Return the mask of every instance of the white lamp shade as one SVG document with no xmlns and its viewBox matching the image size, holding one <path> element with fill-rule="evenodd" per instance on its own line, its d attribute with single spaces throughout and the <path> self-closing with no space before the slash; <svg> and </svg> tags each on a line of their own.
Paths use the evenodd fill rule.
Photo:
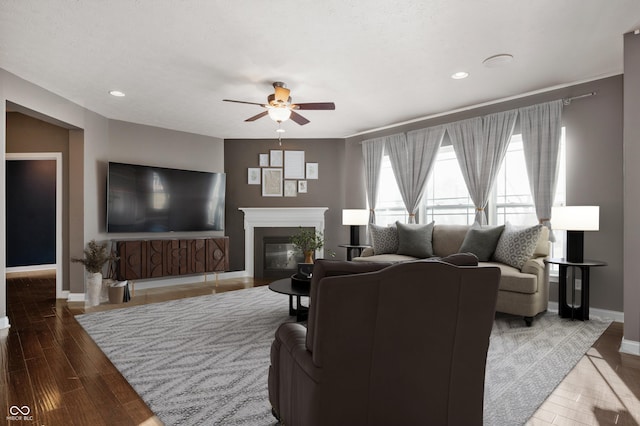
<svg viewBox="0 0 640 426">
<path fill-rule="evenodd" d="M 599 231 L 599 206 L 564 206 L 560 207 L 552 207 L 551 223 L 553 228 L 559 230 L 582 231 Z"/>
<path fill-rule="evenodd" d="M 289 119 L 289 118 L 291 114 L 291 110 L 287 108 L 281 107 L 274 107 L 268 109 L 268 114 L 270 118 L 274 121 L 279 122 L 283 122 Z"/>
<path fill-rule="evenodd" d="M 369 211 L 365 209 L 342 209 L 342 225 L 367 225 L 369 220 Z"/>
</svg>

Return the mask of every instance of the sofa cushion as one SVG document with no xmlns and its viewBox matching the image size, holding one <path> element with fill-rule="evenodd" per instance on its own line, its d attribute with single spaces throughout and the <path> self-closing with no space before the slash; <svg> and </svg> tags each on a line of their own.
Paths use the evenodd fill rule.
<svg viewBox="0 0 640 426">
<path fill-rule="evenodd" d="M 427 258 L 433 256 L 432 237 L 434 222 L 427 224 L 404 224 L 396 221 L 399 242 L 397 254 L 417 257 L 418 258 Z"/>
<path fill-rule="evenodd" d="M 537 275 L 527 273 L 523 273 L 518 269 L 503 263 L 495 262 L 481 262 L 478 266 L 492 266 L 500 268 L 501 272 L 501 277 L 499 285 L 499 290 L 528 294 L 535 294 L 538 290 Z"/>
<path fill-rule="evenodd" d="M 451 224 L 441 225 L 434 225 L 432 241 L 434 256 L 444 257 L 459 252 L 460 247 L 464 239 L 469 228 L 469 225 L 455 225 Z"/>
<path fill-rule="evenodd" d="M 371 239 L 371 241 L 375 255 L 391 253 L 395 254 L 398 250 L 398 232 L 396 226 L 381 226 L 373 224 L 369 224 L 369 228 Z"/>
<path fill-rule="evenodd" d="M 542 229 L 542 225 L 537 225 L 526 228 L 516 227 L 507 222 L 498 242 L 493 258 L 498 261 L 514 267 L 520 269 L 533 254 L 536 248 Z"/>
<path fill-rule="evenodd" d="M 466 235 L 459 250 L 461 252 L 469 252 L 475 254 L 478 258 L 479 261 L 489 261 L 492 257 L 500 237 L 504 229 L 504 226 L 482 226 L 476 223 L 468 230 Z"/>
<path fill-rule="evenodd" d="M 376 255 L 370 256 L 362 256 L 353 258 L 352 260 L 358 262 L 387 262 L 396 263 L 417 260 L 417 257 L 411 256 L 387 253 L 387 254 Z"/>
<path fill-rule="evenodd" d="M 454 265 L 459 266 L 478 266 L 478 257 L 473 253 L 464 252 L 466 253 L 458 253 L 447 256 L 440 259 L 440 261 Z"/>
</svg>

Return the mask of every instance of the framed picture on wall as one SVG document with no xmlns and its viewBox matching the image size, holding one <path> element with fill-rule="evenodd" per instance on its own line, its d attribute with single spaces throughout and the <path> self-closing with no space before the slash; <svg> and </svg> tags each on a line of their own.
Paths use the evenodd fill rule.
<svg viewBox="0 0 640 426">
<path fill-rule="evenodd" d="M 261 172 L 260 168 L 248 168 L 248 184 L 251 185 L 259 185 L 261 182 Z"/>
<path fill-rule="evenodd" d="M 297 195 L 297 181 L 293 180 L 285 180 L 284 183 L 284 196 L 287 197 L 296 197 Z"/>
<path fill-rule="evenodd" d="M 269 154 L 263 153 L 261 154 L 259 154 L 259 163 L 260 167 L 269 167 Z"/>
<path fill-rule="evenodd" d="M 285 179 L 305 179 L 305 151 L 284 151 L 284 175 Z"/>
<path fill-rule="evenodd" d="M 311 179 L 318 179 L 318 174 L 319 176 L 318 169 L 318 163 L 306 163 L 306 179 L 310 180 Z"/>
<path fill-rule="evenodd" d="M 282 167 L 283 165 L 283 151 L 281 150 L 270 150 L 270 166 L 273 167 Z"/>
<path fill-rule="evenodd" d="M 298 181 L 298 193 L 307 193 L 307 181 L 305 180 L 302 180 Z"/>
<path fill-rule="evenodd" d="M 283 197 L 283 172 L 282 168 L 262 168 L 262 196 L 267 197 Z"/>
</svg>

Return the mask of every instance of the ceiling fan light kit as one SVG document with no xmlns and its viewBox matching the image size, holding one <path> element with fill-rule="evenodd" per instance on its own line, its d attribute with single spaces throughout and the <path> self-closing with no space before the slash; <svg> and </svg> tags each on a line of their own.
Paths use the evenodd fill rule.
<svg viewBox="0 0 640 426">
<path fill-rule="evenodd" d="M 287 120 L 290 118 L 292 111 L 285 107 L 272 107 L 268 109 L 268 114 L 271 119 L 279 123 Z"/>
<path fill-rule="evenodd" d="M 254 121 L 267 115 L 274 121 L 281 123 L 290 119 L 300 125 L 305 125 L 310 121 L 293 110 L 335 110 L 335 105 L 333 102 L 305 103 L 293 104 L 290 95 L 290 91 L 283 82 L 273 82 L 274 94 L 268 95 L 266 104 L 262 104 L 253 102 L 224 99 L 222 101 L 229 102 L 257 105 L 267 109 L 261 113 L 246 119 L 247 122 Z"/>
</svg>

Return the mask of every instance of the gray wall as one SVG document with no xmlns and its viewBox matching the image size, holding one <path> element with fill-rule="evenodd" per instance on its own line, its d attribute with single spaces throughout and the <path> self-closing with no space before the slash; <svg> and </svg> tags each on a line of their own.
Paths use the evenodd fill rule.
<svg viewBox="0 0 640 426">
<path fill-rule="evenodd" d="M 220 236 L 226 233 L 217 231 L 168 233 L 106 233 L 106 190 L 107 166 L 109 161 L 210 172 L 224 172 L 224 148 L 223 139 L 114 120 L 108 120 L 108 149 L 96 159 L 98 180 L 96 189 L 99 195 L 97 200 L 99 208 L 98 210 L 100 238 L 105 239 L 148 237 L 211 236 Z"/>
<path fill-rule="evenodd" d="M 244 270 L 244 216 L 238 207 L 328 207 L 329 209 L 325 214 L 325 234 L 326 248 L 334 251 L 337 258 L 345 258 L 344 249 L 339 249 L 338 244 L 348 243 L 348 227 L 342 226 L 341 221 L 345 185 L 344 178 L 344 171 L 347 166 L 344 160 L 344 139 L 325 139 L 283 140 L 281 148 L 275 139 L 257 140 L 242 140 L 230 139 L 224 141 L 225 161 L 225 171 L 227 175 L 226 218 L 226 233 L 230 238 L 230 262 L 231 270 Z M 319 180 L 308 180 L 308 192 L 294 197 L 261 197 L 261 185 L 247 185 L 247 168 L 252 167 L 259 167 L 259 154 L 266 153 L 273 149 L 292 150 L 305 150 L 305 161 L 319 163 Z"/>
<path fill-rule="evenodd" d="M 640 275 L 638 265 L 638 256 L 640 248 L 640 129 L 640 36 L 631 33 L 624 35 L 624 67 L 625 71 L 624 88 L 624 201 L 624 260 L 624 310 L 625 314 L 624 335 L 625 340 L 636 342 L 635 353 L 640 354 L 640 288 Z"/>
<path fill-rule="evenodd" d="M 90 239 L 103 240 L 116 238 L 121 236 L 105 233 L 105 197 L 106 165 L 109 160 L 209 171 L 223 171 L 224 151 L 222 139 L 112 120 L 106 118 L 16 76 L 0 68 L 0 126 L 6 130 L 6 114 L 8 103 L 12 110 L 29 111 L 29 115 L 68 129 L 69 157 L 69 236 L 70 256 L 80 256 L 85 245 Z M 63 287 L 73 293 L 84 293 L 84 270 L 80 264 L 65 262 L 64 269 L 69 269 L 69 281 L 65 279 Z M 0 235 L 4 235 L 4 212 L 5 208 L 4 179 L 4 154 L 7 148 L 6 131 L 0 133 L 0 225 Z M 0 328 L 6 319 L 6 284 L 4 271 L 6 266 L 4 255 L 0 255 Z M 0 254 L 5 252 L 5 241 L 3 236 L 0 240 Z M 126 234 L 132 238 L 138 235 Z"/>
<path fill-rule="evenodd" d="M 567 205 L 601 205 L 600 232 L 585 233 L 585 257 L 606 261 L 609 267 L 592 269 L 591 284 L 591 306 L 603 309 L 623 311 L 623 290 L 622 267 L 623 250 L 622 239 L 623 235 L 622 216 L 623 205 L 622 146 L 622 75 L 604 79 L 452 114 L 346 139 L 346 153 L 350 166 L 346 172 L 346 190 L 350 199 L 360 204 L 353 206 L 362 208 L 366 205 L 361 168 L 362 158 L 360 142 L 365 139 L 432 126 L 557 99 L 579 95 L 596 90 L 597 95 L 575 101 L 563 110 L 563 123 L 566 127 L 567 157 Z M 551 299 L 557 301 L 557 285 L 552 284 Z"/>
</svg>

